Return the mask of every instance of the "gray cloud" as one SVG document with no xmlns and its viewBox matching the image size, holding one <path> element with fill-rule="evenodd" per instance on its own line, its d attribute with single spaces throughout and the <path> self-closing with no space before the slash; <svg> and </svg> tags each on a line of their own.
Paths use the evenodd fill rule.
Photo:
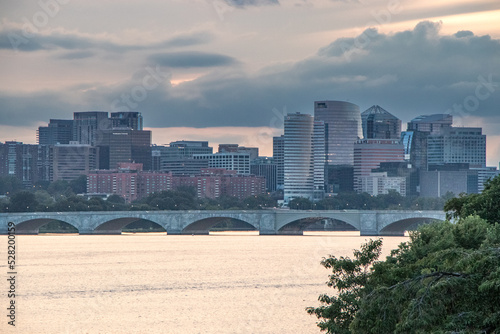
<svg viewBox="0 0 500 334">
<path fill-rule="evenodd" d="M 252 6 L 273 5 L 280 5 L 279 0 L 225 0 L 225 1 L 228 5 L 236 7 L 241 8 L 248 6 Z"/>
<path fill-rule="evenodd" d="M 96 54 L 95 52 L 87 51 L 77 51 L 75 52 L 71 52 L 65 53 L 65 54 L 58 57 L 59 59 L 70 60 L 75 60 L 89 58 L 95 56 Z"/>
<path fill-rule="evenodd" d="M 266 126 L 279 127 L 282 122 L 277 115 L 285 108 L 290 112 L 313 112 L 313 101 L 326 99 L 345 100 L 358 104 L 363 110 L 377 103 L 406 122 L 421 114 L 452 112 L 456 119 L 468 115 L 488 120 L 498 116 L 500 101 L 500 41 L 489 36 L 477 36 L 470 32 L 460 32 L 453 35 L 440 35 L 440 24 L 423 21 L 413 29 L 389 35 L 381 33 L 374 29 L 368 30 L 356 38 L 339 39 L 319 50 L 316 55 L 288 66 L 270 67 L 257 74 L 251 76 L 241 72 L 240 66 L 232 67 L 236 60 L 223 55 L 200 53 L 179 53 L 157 54 L 148 58 L 151 66 L 189 67 L 218 66 L 208 74 L 195 80 L 172 86 L 167 79 L 154 89 L 147 91 L 147 96 L 133 108 L 144 113 L 145 126 L 164 127 L 180 126 L 197 127 L 224 126 Z M 12 125 L 60 117 L 71 118 L 71 111 L 96 109 L 109 110 L 113 100 L 141 85 L 141 75 L 137 75 L 121 85 L 112 87 L 104 86 L 72 94 L 80 96 L 79 100 L 88 102 L 87 107 L 66 102 L 63 95 L 69 92 L 46 92 L 27 98 L 4 96 L 0 98 L 0 118 Z M 453 105 L 461 106 L 463 112 L 457 112 Z M 67 113 L 66 117 L 62 115 L 62 104 Z M 37 110 L 36 117 L 32 117 L 33 110 Z"/>
<path fill-rule="evenodd" d="M 236 63 L 235 59 L 227 56 L 218 54 L 193 51 L 188 51 L 184 52 L 163 53 L 150 56 L 149 60 L 160 65 L 165 67 L 178 68 L 205 67 L 228 66 Z"/>
<path fill-rule="evenodd" d="M 167 48 L 173 48 L 197 45 L 207 43 L 214 38 L 211 34 L 203 32 L 181 35 L 156 43 L 142 45 L 138 44 L 119 44 L 108 40 L 104 40 L 67 33 L 65 34 L 55 32 L 45 35 L 37 33 L 28 33 L 20 29 L 9 29 L 0 31 L 0 49 L 10 49 L 27 52 L 43 50 L 54 50 L 58 49 L 69 50 L 102 50 L 110 52 L 117 52 L 121 53 L 130 51 L 143 50 L 151 50 Z"/>
</svg>

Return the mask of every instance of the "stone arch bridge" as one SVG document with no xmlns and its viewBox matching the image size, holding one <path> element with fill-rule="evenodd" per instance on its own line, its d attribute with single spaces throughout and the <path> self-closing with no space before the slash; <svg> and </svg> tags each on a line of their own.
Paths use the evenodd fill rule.
<svg viewBox="0 0 500 334">
<path fill-rule="evenodd" d="M 40 227 L 52 221 L 62 221 L 77 228 L 80 234 L 121 234 L 122 229 L 130 223 L 140 220 L 147 220 L 162 226 L 170 234 L 208 234 L 210 228 L 225 218 L 231 218 L 246 223 L 249 227 L 259 231 L 260 235 L 302 234 L 305 228 L 324 219 L 333 219 L 344 223 L 359 231 L 361 235 L 403 235 L 405 231 L 419 224 L 445 219 L 445 213 L 441 211 L 371 211 L 363 210 L 319 211 L 283 210 L 274 210 L 198 211 L 123 211 L 101 212 L 68 212 L 0 213 L 0 234 L 7 234 L 7 227 L 9 222 L 16 223 L 16 234 L 37 234 Z"/>
</svg>

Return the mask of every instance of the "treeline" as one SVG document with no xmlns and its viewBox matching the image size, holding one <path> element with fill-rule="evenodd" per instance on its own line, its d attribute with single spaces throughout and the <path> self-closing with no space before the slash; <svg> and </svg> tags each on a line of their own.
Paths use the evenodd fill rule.
<svg viewBox="0 0 500 334">
<path fill-rule="evenodd" d="M 372 196 L 367 193 L 342 193 L 338 195 L 329 197 L 317 202 L 313 202 L 304 198 L 295 199 L 291 201 L 289 205 L 290 209 L 307 210 L 442 210 L 447 201 L 455 197 L 454 193 L 448 193 L 440 198 L 434 198 L 402 196 L 397 192 L 393 191 L 388 194 L 384 194 L 376 196 Z"/>
<path fill-rule="evenodd" d="M 77 194 L 85 192 L 86 180 L 84 176 L 72 182 L 60 181 L 44 184 L 38 184 L 29 190 L 23 189 L 17 178 L 7 177 L 0 178 L 0 192 L 7 195 L 0 199 L 0 212 L 65 212 L 88 211 L 132 211 L 175 210 L 255 210 L 267 207 L 276 207 L 278 198 L 273 195 L 264 195 L 252 196 L 242 200 L 235 197 L 224 196 L 217 199 L 198 199 L 194 188 L 179 188 L 175 190 L 155 193 L 143 199 L 130 203 L 125 203 L 124 199 L 117 195 L 112 195 L 105 199 L 95 197 L 88 199 Z"/>
<path fill-rule="evenodd" d="M 88 199 L 77 194 L 86 193 L 86 177 L 83 176 L 73 181 L 42 182 L 27 190 L 23 188 L 19 180 L 14 177 L 0 177 L 0 194 L 7 195 L 0 199 L 0 212 L 57 212 L 80 211 L 121 211 L 138 210 L 142 211 L 161 210 L 253 210 L 278 207 L 278 200 L 282 198 L 283 193 L 275 193 L 252 196 L 242 200 L 237 198 L 224 196 L 216 199 L 198 198 L 194 189 L 185 187 L 175 190 L 156 193 L 130 204 L 126 203 L 123 198 L 117 195 L 112 195 L 105 200 L 97 197 Z M 293 210 L 442 210 L 446 201 L 455 197 L 451 192 L 440 198 L 405 197 L 396 192 L 391 192 L 385 195 L 372 196 L 368 194 L 344 193 L 315 202 L 302 198 L 292 200 L 288 206 Z"/>
</svg>

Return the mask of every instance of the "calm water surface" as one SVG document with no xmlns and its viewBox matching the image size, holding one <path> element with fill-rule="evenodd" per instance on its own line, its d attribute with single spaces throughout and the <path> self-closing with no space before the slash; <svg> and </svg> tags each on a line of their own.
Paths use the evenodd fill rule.
<svg viewBox="0 0 500 334">
<path fill-rule="evenodd" d="M 333 292 L 325 285 L 329 272 L 318 263 L 328 254 L 352 256 L 352 249 L 360 246 L 368 237 L 342 235 L 312 236 L 263 236 L 241 235 L 179 236 L 151 235 L 88 236 L 17 236 L 17 325 L 14 331 L 7 324 L 6 312 L 1 318 L 0 333 L 239 333 L 320 333 L 315 323 L 318 319 L 305 313 L 305 307 L 318 305 L 318 294 Z M 384 237 L 384 256 L 401 242 L 407 237 Z M 1 236 L 2 244 L 2 277 L 6 277 L 6 236 Z M 0 307 L 5 310 L 8 305 L 7 295 L 3 292 Z M 9 288 L 3 278 L 2 289 Z"/>
</svg>

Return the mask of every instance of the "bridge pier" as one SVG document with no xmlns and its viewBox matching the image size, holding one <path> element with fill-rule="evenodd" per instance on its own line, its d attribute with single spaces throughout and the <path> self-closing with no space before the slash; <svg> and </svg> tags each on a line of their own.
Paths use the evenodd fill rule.
<svg viewBox="0 0 500 334">
<path fill-rule="evenodd" d="M 209 231 L 207 230 L 190 230 L 186 231 L 182 231 L 181 233 L 178 234 L 187 235 L 209 235 Z M 168 232 L 167 233 L 168 235 Z"/>
<path fill-rule="evenodd" d="M 359 217 L 360 219 L 360 235 L 363 236 L 377 236 L 379 235 L 378 228 L 378 217 L 376 212 L 362 212 Z"/>
<path fill-rule="evenodd" d="M 274 230 L 261 230 L 260 232 L 259 230 L 259 235 L 277 235 L 277 232 Z"/>
</svg>

